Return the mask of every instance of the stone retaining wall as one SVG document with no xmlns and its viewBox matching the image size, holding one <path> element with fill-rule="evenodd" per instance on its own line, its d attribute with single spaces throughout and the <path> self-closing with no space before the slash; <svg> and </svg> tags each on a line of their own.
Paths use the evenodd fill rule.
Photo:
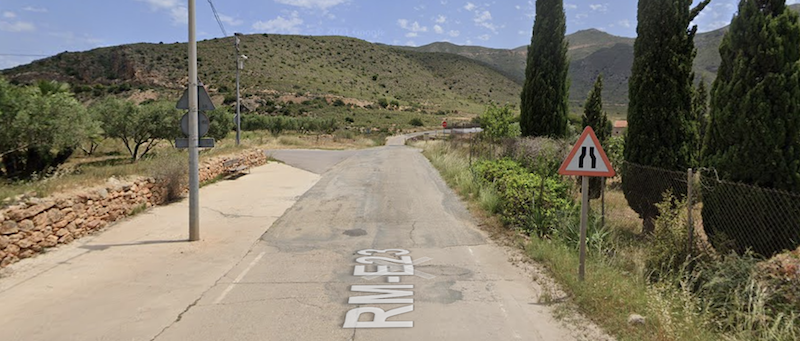
<svg viewBox="0 0 800 341">
<path fill-rule="evenodd" d="M 116 221 L 135 213 L 165 202 L 167 190 L 165 184 L 153 178 L 139 178 L 124 181 L 110 178 L 105 185 L 71 194 L 59 194 L 44 198 L 33 198 L 16 205 L 0 209 L 0 269 L 23 259 L 34 256 L 46 249 L 69 243 L 76 239 L 96 232 Z M 254 150 L 236 155 L 216 157 L 203 161 L 200 166 L 200 182 L 211 180 L 225 173 L 224 163 L 231 159 L 240 159 L 242 163 L 251 167 L 267 163 L 267 157 L 262 150 Z"/>
</svg>

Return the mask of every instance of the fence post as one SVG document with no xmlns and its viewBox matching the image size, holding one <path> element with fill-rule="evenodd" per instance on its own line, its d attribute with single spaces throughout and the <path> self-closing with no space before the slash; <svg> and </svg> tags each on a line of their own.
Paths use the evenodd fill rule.
<svg viewBox="0 0 800 341">
<path fill-rule="evenodd" d="M 601 228 L 605 228 L 605 193 L 607 177 L 603 177 L 602 179 L 601 196 Z"/>
<path fill-rule="evenodd" d="M 688 239 L 687 252 L 691 255 L 693 248 L 694 227 L 693 222 L 693 199 L 692 195 L 693 189 L 693 169 L 689 167 L 687 174 L 687 205 L 688 213 L 687 211 L 688 233 Z"/>
</svg>

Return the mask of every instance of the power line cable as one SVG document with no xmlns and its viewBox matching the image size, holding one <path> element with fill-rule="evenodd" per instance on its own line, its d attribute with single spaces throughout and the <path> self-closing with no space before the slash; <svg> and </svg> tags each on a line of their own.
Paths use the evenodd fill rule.
<svg viewBox="0 0 800 341">
<path fill-rule="evenodd" d="M 208 2 L 210 5 L 214 15 L 224 36 L 227 37 L 228 35 L 226 31 L 218 13 L 212 1 L 208 0 Z"/>
</svg>

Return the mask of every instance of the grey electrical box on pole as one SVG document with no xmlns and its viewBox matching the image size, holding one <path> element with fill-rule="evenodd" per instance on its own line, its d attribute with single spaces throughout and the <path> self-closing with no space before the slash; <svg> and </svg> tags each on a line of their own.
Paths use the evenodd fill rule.
<svg viewBox="0 0 800 341">
<path fill-rule="evenodd" d="M 200 240 L 199 220 L 199 164 L 198 145 L 199 141 L 198 128 L 198 115 L 199 111 L 198 100 L 197 48 L 196 35 L 196 0 L 188 0 L 188 28 L 189 34 L 188 39 L 189 81 L 188 92 L 187 90 L 189 116 L 188 120 L 189 138 L 188 144 L 189 159 L 189 241 L 196 241 Z"/>
</svg>

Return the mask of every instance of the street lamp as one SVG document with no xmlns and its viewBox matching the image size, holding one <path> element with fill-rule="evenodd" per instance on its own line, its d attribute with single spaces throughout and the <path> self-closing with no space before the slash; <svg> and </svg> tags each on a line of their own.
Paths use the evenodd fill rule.
<svg viewBox="0 0 800 341">
<path fill-rule="evenodd" d="M 236 115 L 235 119 L 236 127 L 236 145 L 239 146 L 240 144 L 241 122 L 240 99 L 240 70 L 242 70 L 244 62 L 247 58 L 246 56 L 240 54 L 240 50 L 239 46 L 241 33 L 234 33 L 235 37 L 236 59 Z"/>
</svg>

